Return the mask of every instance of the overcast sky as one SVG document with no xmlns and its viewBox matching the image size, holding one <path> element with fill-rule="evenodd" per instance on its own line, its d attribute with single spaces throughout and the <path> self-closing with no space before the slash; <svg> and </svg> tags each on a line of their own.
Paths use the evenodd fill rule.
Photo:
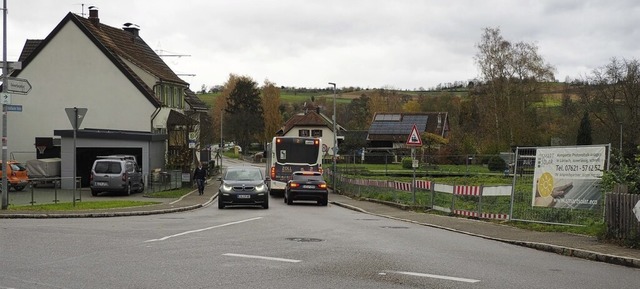
<svg viewBox="0 0 640 289">
<path fill-rule="evenodd" d="M 364 88 L 390 87 L 400 89 L 432 88 L 441 83 L 471 80 L 479 75 L 474 59 L 484 27 L 500 28 L 503 37 L 512 42 L 522 41 L 538 45 L 540 53 L 548 63 L 556 68 L 556 79 L 564 81 L 566 77 L 579 78 L 608 63 L 613 58 L 640 59 L 640 0 L 449 0 L 186 0 L 174 1 L 152 0 L 8 0 L 7 53 L 9 62 L 17 60 L 26 39 L 44 39 L 68 12 L 88 15 L 88 6 L 98 6 L 101 23 L 120 28 L 126 21 L 140 26 L 140 36 L 161 55 L 171 54 L 188 55 L 183 57 L 163 57 L 170 67 L 197 91 L 204 86 L 222 85 L 231 73 L 250 77 L 260 84 L 267 80 L 285 86 L 316 88 L 328 87 L 328 82 L 336 82 L 338 87 L 358 86 Z"/>
</svg>

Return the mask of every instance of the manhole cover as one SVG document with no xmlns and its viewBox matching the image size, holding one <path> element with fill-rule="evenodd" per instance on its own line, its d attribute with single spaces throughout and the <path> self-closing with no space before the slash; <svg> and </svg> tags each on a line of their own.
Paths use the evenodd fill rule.
<svg viewBox="0 0 640 289">
<path fill-rule="evenodd" d="M 293 238 L 285 238 L 288 240 L 298 242 L 319 242 L 323 241 L 322 239 L 312 238 L 303 238 L 295 237 Z"/>
<path fill-rule="evenodd" d="M 407 229 L 410 227 L 400 226 L 382 226 L 382 228 L 395 229 Z"/>
</svg>

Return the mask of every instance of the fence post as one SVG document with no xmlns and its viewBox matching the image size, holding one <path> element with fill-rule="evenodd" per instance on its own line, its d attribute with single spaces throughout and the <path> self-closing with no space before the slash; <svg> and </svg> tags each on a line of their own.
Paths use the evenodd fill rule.
<svg viewBox="0 0 640 289">
<path fill-rule="evenodd" d="M 454 181 L 453 186 L 452 200 L 451 205 L 451 211 L 453 214 L 455 210 L 455 206 L 456 190 L 456 186 Z"/>
<path fill-rule="evenodd" d="M 29 182 L 29 186 L 31 190 L 31 202 L 29 202 L 33 205 L 35 204 L 34 195 L 34 188 L 31 181 Z M 7 187 L 7 190 L 9 190 L 9 187 Z"/>
<path fill-rule="evenodd" d="M 58 180 L 54 180 L 53 182 L 54 186 L 54 203 L 57 204 L 59 202 L 58 197 L 58 188 L 59 182 L 62 182 Z"/>
<path fill-rule="evenodd" d="M 434 208 L 434 204 L 435 186 L 435 182 L 431 182 L 430 191 L 430 208 L 432 209 Z"/>
<path fill-rule="evenodd" d="M 482 203 L 483 191 L 484 185 L 480 185 L 479 192 L 478 210 L 478 218 L 481 218 L 482 214 Z"/>
</svg>

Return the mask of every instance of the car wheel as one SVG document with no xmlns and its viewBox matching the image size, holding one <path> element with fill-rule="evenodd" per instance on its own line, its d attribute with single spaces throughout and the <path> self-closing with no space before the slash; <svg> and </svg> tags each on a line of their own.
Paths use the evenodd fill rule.
<svg viewBox="0 0 640 289">
<path fill-rule="evenodd" d="M 99 192 L 100 191 L 92 190 L 91 191 L 91 195 L 95 197 L 96 196 L 98 196 Z"/>
<path fill-rule="evenodd" d="M 269 203 L 268 198 L 266 198 L 264 203 L 262 204 L 262 208 L 264 209 L 268 209 L 269 207 Z"/>
<path fill-rule="evenodd" d="M 141 181 L 139 185 L 139 188 L 137 192 L 139 193 L 143 193 L 145 188 L 144 182 Z"/>
<path fill-rule="evenodd" d="M 14 191 L 20 191 L 24 190 L 25 186 L 17 186 L 13 188 L 16 190 Z"/>
<path fill-rule="evenodd" d="M 328 205 L 328 201 L 327 199 L 323 199 L 318 201 L 318 205 L 322 206 L 326 206 Z"/>
<path fill-rule="evenodd" d="M 225 206 L 223 202 L 219 199 L 218 200 L 218 208 L 220 209 L 224 209 Z"/>
<path fill-rule="evenodd" d="M 292 205 L 293 204 L 293 200 L 291 198 L 287 198 L 286 200 L 286 204 L 288 205 Z"/>
</svg>

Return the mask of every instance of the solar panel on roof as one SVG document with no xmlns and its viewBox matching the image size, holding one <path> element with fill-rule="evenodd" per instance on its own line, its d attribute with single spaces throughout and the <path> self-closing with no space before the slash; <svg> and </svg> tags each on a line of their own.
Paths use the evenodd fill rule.
<svg viewBox="0 0 640 289">
<path fill-rule="evenodd" d="M 399 114 L 377 114 L 375 117 L 375 121 L 400 121 L 401 119 L 401 115 Z"/>
</svg>

